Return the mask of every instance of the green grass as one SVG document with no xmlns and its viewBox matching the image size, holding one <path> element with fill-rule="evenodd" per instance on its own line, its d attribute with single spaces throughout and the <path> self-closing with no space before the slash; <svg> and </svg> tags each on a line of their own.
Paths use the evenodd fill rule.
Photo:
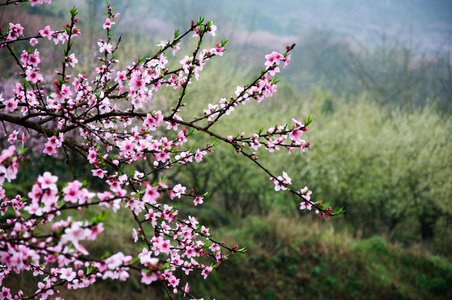
<svg viewBox="0 0 452 300">
<path fill-rule="evenodd" d="M 248 249 L 246 253 L 233 255 L 205 280 L 198 274 L 191 278 L 191 293 L 198 298 L 209 296 L 216 299 L 426 299 L 450 299 L 452 295 L 452 262 L 443 257 L 431 255 L 422 245 L 409 249 L 393 244 L 378 236 L 367 239 L 356 239 L 344 229 L 336 230 L 336 219 L 322 220 L 311 217 L 287 216 L 272 214 L 265 217 L 252 217 L 234 220 L 230 224 L 214 230 L 217 239 L 223 240 L 230 245 L 237 244 Z M 139 274 L 131 273 L 131 278 L 128 282 L 104 281 L 82 290 L 61 292 L 67 299 L 169 299 L 160 283 L 154 283 L 151 287 L 141 285 Z M 95 242 L 87 246 L 93 254 L 121 248 L 128 255 L 142 247 L 131 242 L 128 215 L 124 211 L 107 218 L 107 230 Z M 33 289 L 39 282 L 28 273 L 20 276 L 7 278 L 3 283 L 16 289 Z"/>
<path fill-rule="evenodd" d="M 379 237 L 360 240 L 354 238 L 348 233 L 334 231 L 334 221 L 323 221 L 306 218 L 292 218 L 274 215 L 262 219 L 256 218 L 244 220 L 234 228 L 223 228 L 217 236 L 227 236 L 229 243 L 240 242 L 240 246 L 247 246 L 249 250 L 245 255 L 236 255 L 219 267 L 218 272 L 206 281 L 198 280 L 194 285 L 218 299 L 442 299 L 449 299 L 452 294 L 452 263 L 442 257 L 429 255 L 428 251 L 421 252 L 396 246 Z"/>
</svg>

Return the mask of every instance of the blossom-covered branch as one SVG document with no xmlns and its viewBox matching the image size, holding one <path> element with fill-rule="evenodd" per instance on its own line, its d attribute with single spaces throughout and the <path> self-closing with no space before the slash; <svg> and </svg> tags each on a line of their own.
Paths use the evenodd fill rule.
<svg viewBox="0 0 452 300">
<path fill-rule="evenodd" d="M 13 273 L 31 272 L 40 278 L 35 293 L 27 296 L 21 291 L 14 292 L 17 299 L 45 298 L 55 294 L 58 288 L 76 289 L 86 287 L 100 280 L 111 279 L 128 280 L 131 271 L 140 272 L 142 283 L 148 285 L 156 281 L 162 282 L 167 290 L 194 298 L 189 292 L 189 284 L 181 282 L 182 275 L 198 273 L 205 278 L 233 253 L 246 251 L 213 238 L 209 228 L 199 223 L 195 216 L 184 216 L 174 203 L 188 199 L 195 207 L 204 203 L 209 195 L 208 191 L 195 191 L 174 180 L 150 179 L 155 175 L 176 165 L 199 163 L 207 156 L 213 154 L 217 143 L 227 143 L 239 155 L 243 155 L 270 176 L 276 191 L 287 190 L 300 199 L 300 208 L 315 209 L 323 218 L 335 215 L 330 209 L 311 200 L 311 190 L 291 188 L 292 180 L 284 171 L 282 177 L 272 173 L 258 157 L 257 152 L 261 147 L 272 153 L 286 148 L 290 153 L 297 149 L 302 154 L 311 144 L 302 138 L 311 120 L 304 122 L 294 119 L 292 125 L 285 124 L 246 136 L 239 129 L 236 136 L 222 136 L 215 125 L 253 99 L 258 102 L 271 97 L 277 90 L 277 74 L 289 64 L 292 46 L 287 46 L 284 53 L 273 52 L 265 56 L 264 68 L 259 76 L 249 84 L 237 87 L 234 96 L 209 105 L 189 122 L 182 118 L 186 93 L 194 79 L 198 80 L 206 63 L 224 53 L 226 41 L 217 42 L 213 48 L 201 48 L 205 39 L 216 36 L 217 26 L 201 18 L 182 33 L 176 31 L 173 39 L 161 41 L 155 54 L 146 58 L 136 60 L 124 69 L 120 69 L 115 54 L 120 46 L 121 38 L 113 45 L 113 29 L 119 16 L 109 4 L 103 27 L 107 37 L 97 42 L 99 56 L 94 75 L 71 72 L 79 62 L 72 46 L 82 33 L 78 26 L 77 10 L 72 8 L 70 22 L 60 30 L 52 30 L 49 25 L 40 30 L 24 28 L 20 23 L 9 23 L 9 27 L 0 30 L 0 48 L 7 51 L 19 68 L 14 88 L 0 95 L 0 121 L 4 139 L 0 159 L 0 207 L 2 218 L 0 225 L 0 284 Z M 17 180 L 22 161 L 31 158 L 27 147 L 32 140 L 41 146 L 38 155 L 58 159 L 71 153 L 84 159 L 89 167 L 88 175 L 101 181 L 105 189 L 94 193 L 87 184 L 76 179 L 66 182 L 48 170 L 39 175 L 28 193 L 11 196 L 4 183 Z M 134 228 L 130 228 L 132 242 L 144 241 L 142 250 L 128 254 L 120 252 L 101 258 L 92 256 L 85 245 L 99 236 L 104 230 L 105 213 L 99 213 L 89 220 L 77 220 L 77 211 L 100 207 L 115 214 L 121 208 L 129 211 L 135 223 Z M 39 44 L 46 40 L 64 44 L 62 64 L 58 66 L 41 59 Z M 179 96 L 168 110 L 158 109 L 151 102 L 163 87 L 179 91 Z M 181 48 L 181 39 L 191 37 L 197 40 L 197 46 L 174 67 L 169 69 L 169 62 Z M 215 140 L 195 150 L 188 147 L 187 141 L 195 136 L 196 131 Z M 28 50 L 17 53 L 12 46 L 16 43 L 28 43 Z M 2 292 L 5 299 L 13 299 L 10 289 L 4 285 Z M 54 75 L 45 75 L 40 67 L 52 68 Z M 144 172 L 138 170 L 145 162 L 151 162 Z M 7 1 L 0 5 L 17 4 L 27 1 Z M 50 230 L 41 233 L 44 224 L 50 224 Z M 52 2 L 35 0 L 32 5 Z"/>
</svg>

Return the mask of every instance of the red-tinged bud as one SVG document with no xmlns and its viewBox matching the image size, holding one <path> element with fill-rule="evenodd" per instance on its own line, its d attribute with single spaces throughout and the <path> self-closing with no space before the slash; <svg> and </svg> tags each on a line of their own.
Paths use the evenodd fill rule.
<svg viewBox="0 0 452 300">
<path fill-rule="evenodd" d="M 194 26 L 195 23 L 194 20 L 191 20 L 191 26 Z"/>
<path fill-rule="evenodd" d="M 309 146 L 307 147 L 311 146 L 311 143 L 310 142 L 307 142 L 306 146 Z"/>
<path fill-rule="evenodd" d="M 220 243 L 223 245 L 226 243 L 223 241 Z"/>
<path fill-rule="evenodd" d="M 287 45 L 286 48 L 286 49 L 288 52 L 291 48 L 291 46 Z"/>
<path fill-rule="evenodd" d="M 78 22 L 79 18 L 77 17 L 74 18 L 74 23 Z"/>
<path fill-rule="evenodd" d="M 194 194 L 194 189 L 192 189 L 188 192 L 192 195 Z"/>
<path fill-rule="evenodd" d="M 234 245 L 233 249 L 234 248 L 236 250 L 237 250 L 239 246 L 238 245 Z"/>
<path fill-rule="evenodd" d="M 330 207 L 329 206 L 327 210 L 329 211 L 332 211 L 332 208 Z"/>
<path fill-rule="evenodd" d="M 319 206 L 323 205 L 322 204 L 320 201 L 316 204 Z"/>
<path fill-rule="evenodd" d="M 308 131 L 308 129 L 309 128 L 305 127 L 300 128 L 303 130 L 301 131 Z"/>
</svg>

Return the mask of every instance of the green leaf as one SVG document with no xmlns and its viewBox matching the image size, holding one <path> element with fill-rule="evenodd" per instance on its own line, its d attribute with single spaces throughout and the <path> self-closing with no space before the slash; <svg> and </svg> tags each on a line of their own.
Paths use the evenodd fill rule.
<svg viewBox="0 0 452 300">
<path fill-rule="evenodd" d="M 101 222 L 105 221 L 105 220 L 108 216 L 109 215 L 105 212 L 107 211 L 102 211 L 100 215 L 99 216 L 99 222 Z"/>
<path fill-rule="evenodd" d="M 93 217 L 92 222 L 92 223 L 97 224 L 105 220 L 107 216 L 106 212 L 104 211 L 103 210 L 101 214 L 97 214 Z"/>
<path fill-rule="evenodd" d="M 87 179 L 84 179 L 82 183 L 82 188 L 86 188 L 88 186 L 88 182 Z"/>
<path fill-rule="evenodd" d="M 196 25 L 196 26 L 200 26 L 204 21 L 204 17 L 200 17 L 198 20 L 197 24 Z"/>
<path fill-rule="evenodd" d="M 186 137 L 193 135 L 195 130 L 192 128 L 186 135 Z"/>
<path fill-rule="evenodd" d="M 135 257 L 129 264 L 130 265 L 138 263 L 140 260 L 140 258 L 139 257 Z"/>
<path fill-rule="evenodd" d="M 21 155 L 27 151 L 28 149 L 29 148 L 21 147 L 18 152 L 19 155 Z"/>
<path fill-rule="evenodd" d="M 70 10 L 71 16 L 73 18 L 78 14 L 77 9 L 75 6 Z"/>
<path fill-rule="evenodd" d="M 238 253 L 245 253 L 247 251 L 246 247 L 244 247 L 242 248 L 237 250 Z"/>
<path fill-rule="evenodd" d="M 108 251 L 100 258 L 105 259 L 111 256 L 110 252 Z"/>
<path fill-rule="evenodd" d="M 344 207 L 342 207 L 333 214 L 335 215 L 339 215 L 344 213 L 345 212 L 347 211 L 342 208 Z"/>
</svg>

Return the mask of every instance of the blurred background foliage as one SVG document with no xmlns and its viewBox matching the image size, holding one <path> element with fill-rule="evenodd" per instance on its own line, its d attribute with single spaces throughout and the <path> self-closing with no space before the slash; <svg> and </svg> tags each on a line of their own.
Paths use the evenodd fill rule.
<svg viewBox="0 0 452 300">
<path fill-rule="evenodd" d="M 214 60 L 206 66 L 199 81 L 190 86 L 186 98 L 187 106 L 182 116 L 187 120 L 221 98 L 233 94 L 237 86 L 251 82 L 262 67 L 265 54 L 272 50 L 282 51 L 285 45 L 297 43 L 290 66 L 281 73 L 277 94 L 261 104 L 252 103 L 233 112 L 216 130 L 225 135 L 237 135 L 239 128 L 249 134 L 280 124 L 290 123 L 292 117 L 304 121 L 310 114 L 314 120 L 303 137 L 313 144 L 310 150 L 302 154 L 268 153 L 259 149 L 259 159 L 276 174 L 288 171 L 296 188 L 307 186 L 313 191 L 313 199 L 347 211 L 343 216 L 329 220 L 320 220 L 298 209 L 299 203 L 285 192 L 275 193 L 269 178 L 228 147 L 220 144 L 214 148 L 215 154 L 206 156 L 201 163 L 182 166 L 164 174 L 170 180 L 176 180 L 199 193 L 213 193 L 202 206 L 196 208 L 187 200 L 178 204 L 182 213 L 199 216 L 202 221 L 213 228 L 219 238 L 248 247 L 248 255 L 234 257 L 204 281 L 199 277 L 192 288 L 199 296 L 210 294 L 220 299 L 284 299 L 288 298 L 393 299 L 452 298 L 451 228 L 452 216 L 452 78 L 451 65 L 452 8 L 450 1 L 356 1 L 280 1 L 194 1 L 110 1 L 121 15 L 117 22 L 116 38 L 122 34 L 122 45 L 117 54 L 123 68 L 135 58 L 153 53 L 160 39 L 170 38 L 175 28 L 186 29 L 190 21 L 202 15 L 219 26 L 215 40 L 229 39 L 225 56 Z M 68 9 L 74 4 L 79 7 L 82 36 L 75 44 L 79 62 L 75 71 L 93 73 L 98 50 L 95 42 L 106 34 L 98 30 L 103 24 L 105 4 L 101 1 L 86 0 L 82 1 L 55 1 L 55 5 L 16 9 L 6 18 L 4 9 L 0 10 L 0 26 L 14 18 L 41 29 L 49 23 L 53 28 L 69 17 Z M 5 186 L 9 194 L 25 193 L 38 175 L 49 169 L 63 180 L 87 179 L 94 190 L 103 188 L 90 175 L 90 168 L 71 154 L 59 162 L 42 156 L 23 163 L 19 180 Z M 136 277 L 131 284 L 91 288 L 70 298 L 98 299 L 99 295 L 129 299 L 140 299 L 150 295 L 162 298 L 167 297 L 157 289 L 141 287 Z M 132 223 L 127 214 L 122 213 L 108 218 L 114 228 L 106 231 L 104 240 L 90 246 L 98 253 L 129 243 Z M 2 50 L 0 54 L 0 92 L 7 94 L 13 83 L 11 61 Z M 161 90 L 153 100 L 156 108 L 166 110 L 174 104 L 178 96 L 171 90 Z M 43 62 L 63 55 L 43 40 L 40 44 Z M 196 133 L 189 146 L 194 150 L 215 141 Z M 181 53 L 193 45 L 184 41 Z"/>
</svg>

